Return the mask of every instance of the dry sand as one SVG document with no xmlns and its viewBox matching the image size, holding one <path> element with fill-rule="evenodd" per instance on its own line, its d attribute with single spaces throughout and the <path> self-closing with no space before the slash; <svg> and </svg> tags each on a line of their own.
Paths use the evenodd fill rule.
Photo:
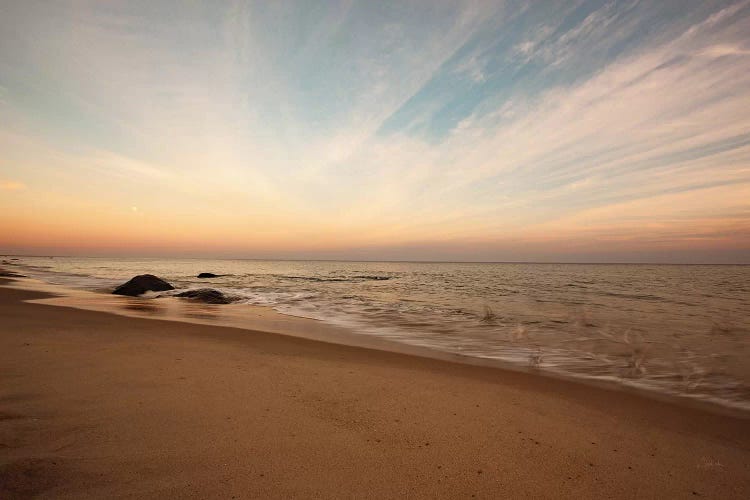
<svg viewBox="0 0 750 500">
<path fill-rule="evenodd" d="M 43 296 L 38 292 L 0 288 L 0 498 L 248 498 L 261 497 L 390 498 L 395 497 L 474 498 L 750 498 L 750 420 L 534 375 L 326 343 L 263 332 L 140 318 L 21 302 Z"/>
</svg>

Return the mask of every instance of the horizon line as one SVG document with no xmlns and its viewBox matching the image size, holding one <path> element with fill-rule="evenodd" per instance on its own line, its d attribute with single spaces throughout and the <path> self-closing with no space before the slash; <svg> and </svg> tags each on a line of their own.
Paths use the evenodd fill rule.
<svg viewBox="0 0 750 500">
<path fill-rule="evenodd" d="M 659 262 L 637 261 L 633 262 L 615 261 L 600 262 L 584 261 L 494 261 L 450 260 L 414 260 L 340 259 L 268 258 L 234 257 L 203 257 L 125 256 L 59 255 L 2 254 L 2 257 L 62 258 L 107 259 L 131 259 L 176 260 L 214 260 L 229 261 L 233 260 L 248 261 L 308 262 L 334 262 L 357 263 L 401 263 L 424 264 L 545 264 L 554 265 L 559 264 L 586 265 L 660 265 L 683 266 L 750 266 L 750 262 L 742 263 L 696 262 L 692 263 L 674 262 Z"/>
</svg>

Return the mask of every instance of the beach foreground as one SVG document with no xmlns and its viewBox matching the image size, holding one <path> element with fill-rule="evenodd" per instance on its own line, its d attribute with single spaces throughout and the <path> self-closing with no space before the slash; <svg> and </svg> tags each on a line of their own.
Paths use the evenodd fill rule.
<svg viewBox="0 0 750 500">
<path fill-rule="evenodd" d="M 539 376 L 245 330 L 138 318 L 21 302 L 44 294 L 0 287 L 0 498 L 22 498 L 35 495 L 50 498 L 114 497 L 151 498 L 341 497 L 560 498 L 750 498 L 750 420 Z"/>
</svg>

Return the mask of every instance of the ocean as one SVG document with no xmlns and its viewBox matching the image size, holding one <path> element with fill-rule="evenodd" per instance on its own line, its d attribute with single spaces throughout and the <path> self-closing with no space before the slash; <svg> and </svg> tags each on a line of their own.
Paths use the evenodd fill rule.
<svg viewBox="0 0 750 500">
<path fill-rule="evenodd" d="M 462 356 L 500 362 L 506 365 L 567 377 L 604 381 L 657 393 L 706 401 L 750 411 L 750 266 L 724 265 L 689 265 L 361 262 L 41 257 L 20 257 L 12 262 L 14 269 L 37 279 L 71 288 L 107 292 L 137 274 L 152 273 L 172 283 L 179 290 L 203 287 L 218 288 L 236 302 L 270 307 L 281 313 L 315 319 L 345 328 L 356 334 Z M 197 279 L 200 271 L 224 275 L 214 279 Z M 147 300 L 159 300 L 156 293 Z"/>
</svg>

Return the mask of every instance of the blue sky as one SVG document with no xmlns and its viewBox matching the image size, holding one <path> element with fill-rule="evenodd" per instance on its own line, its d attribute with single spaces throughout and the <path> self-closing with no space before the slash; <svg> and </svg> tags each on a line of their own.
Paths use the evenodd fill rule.
<svg viewBox="0 0 750 500">
<path fill-rule="evenodd" d="M 750 261 L 750 2 L 744 1 L 446 2 L 32 1 L 0 3 L 0 227 L 17 235 L 0 240 L 0 251 L 223 255 L 254 257 L 294 257 L 516 260 L 605 260 Z"/>
</svg>

